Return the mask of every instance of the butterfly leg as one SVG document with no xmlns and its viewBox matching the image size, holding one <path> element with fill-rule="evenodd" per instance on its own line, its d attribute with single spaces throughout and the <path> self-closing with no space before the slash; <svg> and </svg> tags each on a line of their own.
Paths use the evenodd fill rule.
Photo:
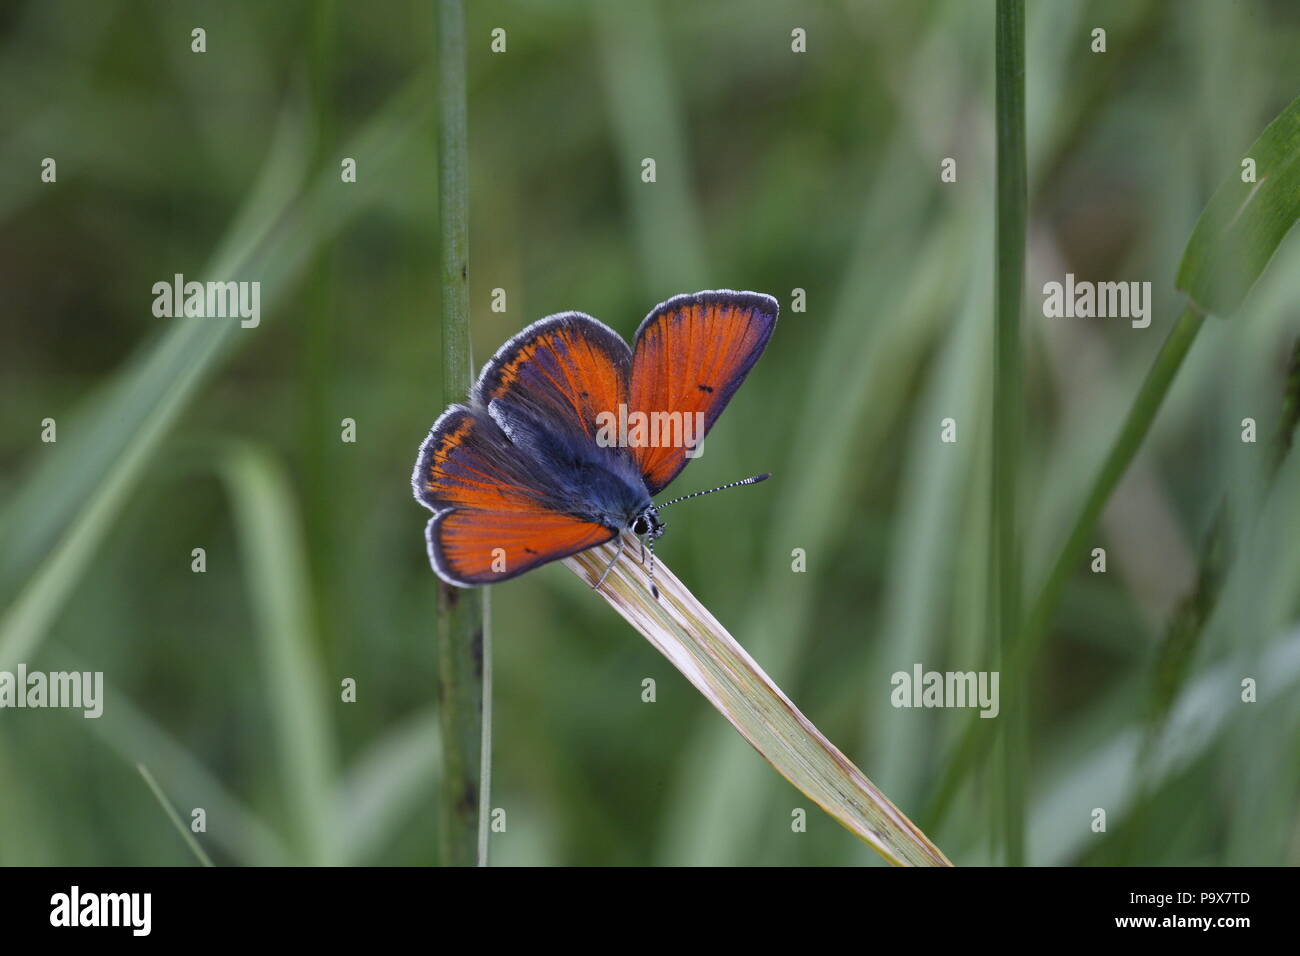
<svg viewBox="0 0 1300 956">
<path fill-rule="evenodd" d="M 649 580 L 649 586 L 652 594 L 656 601 L 659 600 L 659 592 L 657 587 L 654 583 L 654 570 L 655 564 L 654 545 L 654 541 L 657 535 L 653 535 L 648 538 L 648 547 L 650 554 L 650 562 L 648 574 Z"/>
<path fill-rule="evenodd" d="M 620 532 L 618 547 L 616 553 L 602 573 L 599 579 L 592 585 L 593 589 L 599 589 L 603 584 L 608 575 L 623 553 L 625 542 L 624 536 Z"/>
</svg>

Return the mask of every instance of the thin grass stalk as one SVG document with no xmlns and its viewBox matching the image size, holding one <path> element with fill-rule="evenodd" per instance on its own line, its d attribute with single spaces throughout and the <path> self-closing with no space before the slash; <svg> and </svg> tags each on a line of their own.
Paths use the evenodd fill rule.
<svg viewBox="0 0 1300 956">
<path fill-rule="evenodd" d="M 201 865 L 205 867 L 214 867 L 213 861 L 198 842 L 191 831 L 187 828 L 151 773 L 143 763 L 137 763 L 137 769 L 167 817 Z"/>
<path fill-rule="evenodd" d="M 655 562 L 655 580 L 660 598 L 652 596 L 647 564 L 634 559 L 639 547 L 636 537 L 624 531 L 622 557 L 614 541 L 567 558 L 564 563 L 590 586 L 598 582 L 611 561 L 615 562 L 598 590 L 602 597 L 676 667 L 776 770 L 820 807 L 894 865 L 951 866 L 946 857 L 872 782 L 807 719 L 743 648 L 662 562 Z"/>
<path fill-rule="evenodd" d="M 150 718 L 132 699 L 128 692 L 106 681 L 104 687 L 105 699 L 113 702 L 112 714 L 89 722 L 91 734 L 128 764 L 137 765 L 148 759 L 183 805 L 206 807 L 210 818 L 223 820 L 223 824 L 208 831 L 208 839 L 222 847 L 235 865 L 281 867 L 301 864 L 300 858 L 293 853 L 273 826 L 228 789 L 195 755 Z M 63 669 L 89 669 L 90 663 L 77 655 L 65 652 L 56 646 L 49 651 L 52 662 Z"/>
<path fill-rule="evenodd" d="M 307 475 L 338 474 L 339 444 L 329 428 L 323 426 L 334 409 L 336 317 L 336 287 L 338 271 L 335 236 L 322 237 L 304 292 L 312 320 L 306 324 L 304 350 L 306 369 L 303 377 L 300 422 L 302 453 Z M 337 71 L 338 0 L 319 0 L 312 9 L 310 41 L 312 50 L 309 88 L 315 133 L 312 168 L 318 169 L 338 168 L 335 157 L 340 144 L 336 142 L 335 96 L 332 78 Z M 337 529 L 341 524 L 330 497 L 339 490 L 332 482 L 309 482 L 304 489 L 304 523 L 310 547 L 310 570 L 315 598 L 321 609 L 319 621 L 324 647 L 332 647 L 338 638 L 334 623 L 340 619 L 338 592 L 331 577 L 338 548 Z"/>
<path fill-rule="evenodd" d="M 1020 595 L 1019 548 L 1017 530 L 1017 481 L 1021 420 L 1021 362 L 1020 331 L 1026 235 L 1027 173 L 1024 86 L 1025 53 L 1023 0 L 999 0 L 996 10 L 996 87 L 997 199 L 995 229 L 995 324 L 992 475 L 993 547 L 990 594 L 995 596 L 993 617 L 1004 675 L 1002 778 L 1002 828 L 1008 864 L 1024 865 L 1024 782 L 1027 727 L 1023 683 L 1010 667 L 1019 633 Z"/>
<path fill-rule="evenodd" d="M 466 591 L 439 581 L 438 622 L 439 707 L 444 771 L 441 782 L 440 829 L 440 862 L 446 866 L 486 865 L 490 736 L 489 648 L 486 590 Z M 441 244 L 441 307 L 443 404 L 463 401 L 473 380 L 469 320 L 468 253 L 468 190 L 465 13 L 463 0 L 440 0 L 438 7 L 439 189 Z"/>
</svg>

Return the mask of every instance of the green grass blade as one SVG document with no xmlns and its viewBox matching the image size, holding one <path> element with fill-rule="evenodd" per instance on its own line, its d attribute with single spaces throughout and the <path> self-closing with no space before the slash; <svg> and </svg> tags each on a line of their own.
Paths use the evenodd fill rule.
<svg viewBox="0 0 1300 956">
<path fill-rule="evenodd" d="M 224 457 L 221 470 L 233 503 L 244 568 L 260 630 L 259 643 L 281 769 L 303 858 L 315 864 L 329 864 L 337 861 L 333 808 L 334 766 L 329 720 L 325 704 L 327 687 L 318 661 L 307 567 L 295 502 L 285 474 L 269 456 L 247 445 L 238 445 Z"/>
<path fill-rule="evenodd" d="M 664 38 L 660 13 L 654 4 L 596 2 L 592 6 L 598 38 L 598 50 L 621 169 L 620 177 L 635 229 L 644 284 L 652 300 L 666 297 L 666 290 L 705 288 L 711 283 L 704 233 L 691 187 L 691 166 L 684 111 L 672 68 L 674 50 Z M 656 160 L 656 181 L 652 184 L 642 183 L 639 173 L 644 158 Z"/>
<path fill-rule="evenodd" d="M 997 199 L 995 227 L 995 295 L 992 493 L 994 544 L 990 573 L 994 629 L 998 636 L 1004 681 L 1003 716 L 1003 777 L 1002 828 L 1009 865 L 1024 864 L 1023 832 L 1026 731 L 1023 687 L 1010 667 L 1019 634 L 1020 585 L 1017 496 L 1022 400 L 1020 330 L 1024 275 L 1027 203 L 1027 171 L 1025 117 L 1025 53 L 1024 0 L 999 0 L 996 10 L 996 79 Z"/>
<path fill-rule="evenodd" d="M 898 523 L 890 550 L 899 556 L 891 565 L 877 647 L 873 651 L 879 670 L 887 674 L 946 653 L 963 661 L 953 642 L 945 643 L 950 619 L 945 613 L 953 599 L 961 561 L 960 548 L 954 548 L 954 528 L 960 526 L 968 508 L 977 507 L 987 520 L 988 493 L 979 498 L 974 489 L 988 487 L 972 474 L 977 465 L 987 470 L 974 429 L 982 406 L 987 406 L 992 344 L 987 333 L 987 303 L 991 295 L 992 277 L 986 260 L 972 258 L 972 273 L 961 310 L 931 370 L 913 421 L 901 487 Z M 932 729 L 914 718 L 915 714 L 895 708 L 888 695 L 881 695 L 863 710 L 862 739 L 873 743 L 868 750 L 874 771 L 900 802 L 920 801 L 930 762 L 917 756 L 934 752 Z M 961 408 L 964 440 L 949 445 L 935 440 L 934 424 Z M 980 580 L 979 592 L 986 593 L 986 580 Z M 965 543 L 967 534 L 955 538 Z"/>
<path fill-rule="evenodd" d="M 186 844 L 203 866 L 210 867 L 214 865 L 211 859 L 203 849 L 190 830 L 183 822 L 144 763 L 137 763 L 137 769 L 163 810 Z"/>
<path fill-rule="evenodd" d="M 1089 839 L 1097 837 L 1086 824 L 1093 807 L 1106 808 L 1109 832 L 1121 831 L 1141 788 L 1135 775 L 1145 729 L 1136 721 L 1080 751 L 1061 740 L 1061 754 L 1047 754 L 1041 776 L 1045 782 L 1035 796 L 1029 822 L 1030 844 L 1034 850 L 1033 864 L 1059 866 L 1074 863 Z M 1212 750 L 1236 721 L 1242 707 L 1223 687 L 1233 688 L 1241 674 L 1235 662 L 1212 667 L 1187 685 L 1171 713 L 1168 727 L 1151 751 L 1141 772 L 1151 779 L 1147 787 L 1154 790 Z M 1293 721 L 1295 708 L 1287 702 L 1300 693 L 1300 631 L 1277 643 L 1261 661 L 1261 673 L 1267 673 L 1270 679 L 1261 683 L 1260 701 L 1249 706 L 1275 718 L 1289 711 Z M 1079 723 L 1095 736 L 1096 720 Z"/>
<path fill-rule="evenodd" d="M 1198 220 L 1180 263 L 1176 284 L 1199 310 L 1225 317 L 1234 313 L 1262 274 L 1280 244 L 1300 216 L 1300 96 L 1276 117 L 1241 158 L 1255 161 L 1254 182 L 1243 181 L 1241 168 L 1236 169 L 1217 190 Z"/>
<path fill-rule="evenodd" d="M 374 743 L 353 764 L 339 783 L 337 817 L 340 821 L 343 862 L 350 865 L 366 864 L 419 809 L 422 798 L 433 793 L 440 778 L 441 757 L 438 708 L 431 707 L 404 722 Z"/>
<path fill-rule="evenodd" d="M 1152 666 L 1148 696 L 1148 742 L 1152 744 L 1163 727 L 1168 713 L 1188 677 L 1205 627 L 1217 604 L 1229 548 L 1227 541 L 1228 509 L 1226 501 L 1220 504 L 1210 525 L 1198 564 L 1193 586 L 1174 608 L 1159 645 Z M 1284 390 L 1280 423 L 1272 444 L 1272 458 L 1264 482 L 1266 487 L 1271 484 L 1291 449 L 1300 411 L 1300 341 L 1293 348 L 1290 371 Z"/>
<path fill-rule="evenodd" d="M 1272 487 L 1241 535 L 1240 556 L 1232 565 L 1205 629 L 1202 671 L 1182 688 L 1154 742 L 1141 751 L 1147 727 L 1142 713 L 1131 706 L 1137 694 L 1124 695 L 1133 716 L 1129 726 L 1088 755 L 1049 769 L 1044 778 L 1054 782 L 1045 789 L 1034 828 L 1045 835 L 1054 832 L 1058 847 L 1034 847 L 1047 857 L 1036 862 L 1063 863 L 1064 847 L 1074 848 L 1089 832 L 1086 826 L 1062 825 L 1063 815 L 1106 806 L 1113 826 L 1145 792 L 1153 793 L 1205 752 L 1215 740 L 1227 738 L 1229 751 L 1242 752 L 1262 733 L 1275 748 L 1279 726 L 1289 732 L 1300 723 L 1295 686 L 1300 679 L 1300 633 L 1294 629 L 1295 581 L 1300 578 L 1300 550 L 1293 545 L 1300 533 L 1300 456 L 1291 455 L 1278 471 Z M 1275 774 L 1275 766 L 1253 760 L 1235 769 L 1234 784 L 1244 775 L 1262 775 L 1270 786 L 1252 789 L 1252 802 L 1265 804 L 1289 787 L 1284 775 Z M 1240 697 L 1242 677 L 1257 677 L 1259 701 L 1245 705 Z M 1282 853 L 1275 838 L 1267 841 L 1269 853 Z M 1079 727 L 1095 728 L 1097 720 L 1081 720 Z M 1250 843 L 1260 844 L 1260 834 L 1251 832 Z M 1275 791 L 1257 798 L 1255 789 Z"/>
</svg>

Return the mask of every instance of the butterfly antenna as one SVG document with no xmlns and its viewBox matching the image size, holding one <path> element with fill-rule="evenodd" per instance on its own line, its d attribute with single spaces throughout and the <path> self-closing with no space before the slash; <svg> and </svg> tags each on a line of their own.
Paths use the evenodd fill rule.
<svg viewBox="0 0 1300 956">
<path fill-rule="evenodd" d="M 710 489 L 696 492 L 675 498 L 657 505 L 655 510 L 661 510 L 670 505 L 693 498 L 736 487 L 757 484 L 772 476 L 768 473 L 764 473 L 726 484 Z"/>
</svg>

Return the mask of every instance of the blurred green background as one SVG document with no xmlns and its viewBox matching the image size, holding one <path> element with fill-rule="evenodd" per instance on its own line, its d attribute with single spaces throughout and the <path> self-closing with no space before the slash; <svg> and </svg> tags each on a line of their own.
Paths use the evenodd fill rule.
<svg viewBox="0 0 1300 956">
<path fill-rule="evenodd" d="M 421 864 L 436 861 L 435 586 L 408 481 L 417 446 L 440 411 L 434 13 L 432 3 L 28 2 L 0 8 L 0 284 L 3 294 L 0 556 L 0 668 L 103 670 L 110 689 L 99 721 L 68 711 L 0 711 L 0 864 L 182 864 L 194 859 L 137 773 L 143 762 L 182 814 L 205 807 L 204 846 L 218 863 L 325 862 Z M 996 762 L 961 768 L 962 790 L 942 820 L 925 812 L 968 711 L 892 709 L 890 675 L 899 670 L 993 668 L 986 618 L 992 356 L 992 2 L 474 2 L 468 17 L 473 339 L 479 362 L 526 323 L 556 310 L 586 310 L 629 337 L 652 305 L 678 292 L 727 287 L 773 293 L 784 311 L 768 351 L 673 492 L 678 494 L 770 470 L 771 482 L 680 507 L 658 552 L 819 727 L 959 864 L 998 861 Z M 1300 305 L 1300 244 L 1291 237 L 1237 317 L 1207 323 L 1151 435 L 1097 529 L 1108 572 L 1075 574 L 1030 685 L 1029 860 L 1035 864 L 1300 862 L 1299 482 L 1293 460 L 1271 474 Z M 1300 89 L 1300 7 L 1287 0 L 1053 2 L 1029 4 L 1027 66 L 1030 191 L 1022 505 L 1026 592 L 1031 599 L 1180 302 L 1172 277 L 1197 214 L 1263 127 Z M 493 588 L 493 804 L 507 814 L 490 850 L 497 864 L 877 864 L 879 860 L 772 771 L 650 646 L 562 566 Z M 1069 271 L 1081 279 L 1152 281 L 1154 322 L 1042 318 L 1042 284 Z M 152 316 L 152 285 L 175 275 L 262 282 L 262 324 Z M 1171 642 L 1170 621 L 1215 553 L 1226 554 L 1215 613 Z M 1240 677 L 1260 678 L 1260 703 L 1239 703 Z M 1259 421 L 1259 444 L 1238 439 L 1245 416 Z M 341 158 L 357 159 L 357 183 L 340 183 Z M 640 182 L 641 158 L 656 158 L 657 183 Z M 958 443 L 939 443 L 945 417 L 958 421 Z M 42 158 L 57 159 L 57 183 L 40 182 Z M 791 549 L 806 549 L 808 573 L 791 573 Z M 939 182 L 944 157 L 957 159 L 957 183 Z M 206 29 L 207 53 L 190 52 L 192 28 Z M 795 807 L 809 810 L 807 833 L 791 832 Z M 40 442 L 44 418 L 57 420 L 57 444 Z M 190 571 L 194 547 L 207 549 L 207 573 Z M 1093 28 L 1107 30 L 1107 52 L 1090 52 Z M 807 30 L 807 53 L 791 52 L 793 28 Z M 507 30 L 507 52 L 488 49 L 495 27 Z M 507 312 L 490 311 L 492 289 L 506 289 Z M 356 703 L 339 700 L 343 679 L 356 679 Z M 356 443 L 340 441 L 342 419 L 356 420 Z M 645 677 L 657 681 L 657 703 L 640 700 Z"/>
</svg>

